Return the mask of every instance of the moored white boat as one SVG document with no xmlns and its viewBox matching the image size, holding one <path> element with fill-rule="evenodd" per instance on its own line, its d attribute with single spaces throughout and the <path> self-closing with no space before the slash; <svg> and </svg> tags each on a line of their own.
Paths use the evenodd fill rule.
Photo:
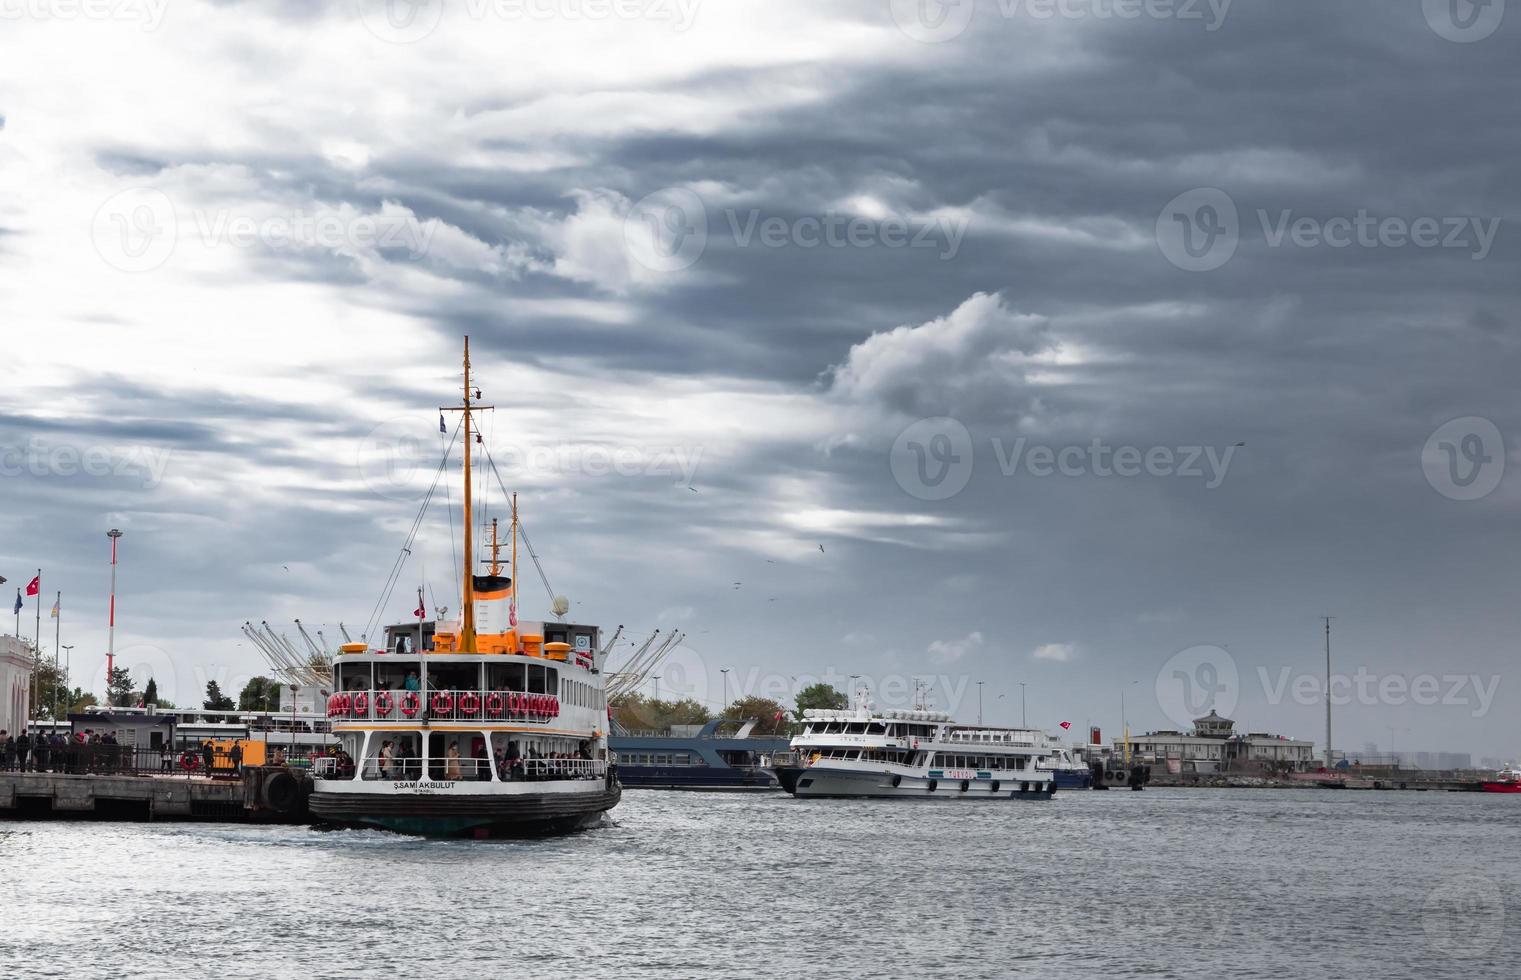
<svg viewBox="0 0 1521 980">
<path fill-rule="evenodd" d="M 784 788 L 797 797 L 850 797 L 992 799 L 1048 799 L 1056 792 L 1056 775 L 1049 740 L 1041 733 L 1028 730 L 954 724 L 946 714 L 925 710 L 874 711 L 864 703 L 851 710 L 805 710 L 805 731 L 792 739 L 793 765 L 778 770 Z"/>
</svg>

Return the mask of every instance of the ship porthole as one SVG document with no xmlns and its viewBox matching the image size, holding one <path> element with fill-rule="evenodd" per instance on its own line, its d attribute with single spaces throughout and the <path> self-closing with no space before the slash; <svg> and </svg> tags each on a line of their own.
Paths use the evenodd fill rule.
<svg viewBox="0 0 1521 980">
<path fill-rule="evenodd" d="M 895 788 L 899 787 L 901 783 L 901 775 L 893 775 L 891 782 L 892 787 Z"/>
<path fill-rule="evenodd" d="M 931 778 L 927 784 L 926 788 L 928 792 L 933 792 L 937 789 L 938 781 Z"/>
<path fill-rule="evenodd" d="M 968 791 L 970 786 L 969 781 L 963 780 L 960 784 L 960 789 L 963 793 Z"/>
</svg>

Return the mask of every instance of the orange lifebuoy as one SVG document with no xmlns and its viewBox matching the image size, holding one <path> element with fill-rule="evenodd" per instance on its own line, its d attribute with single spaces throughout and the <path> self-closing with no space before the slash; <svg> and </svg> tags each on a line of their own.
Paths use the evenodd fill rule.
<svg viewBox="0 0 1521 980">
<path fill-rule="evenodd" d="M 329 696 L 327 702 L 327 716 L 330 718 L 334 717 L 337 712 L 338 695 L 334 694 Z"/>
<path fill-rule="evenodd" d="M 509 694 L 507 699 L 509 712 L 514 715 L 521 714 L 523 710 L 523 697 L 518 693 L 514 692 Z"/>
<path fill-rule="evenodd" d="M 502 715 L 506 701 L 501 693 L 492 693 L 487 695 L 485 702 L 486 711 L 489 717 L 494 718 L 498 718 Z"/>
<path fill-rule="evenodd" d="M 467 715 L 473 715 L 480 709 L 480 700 L 478 696 L 472 692 L 466 692 L 459 698 L 459 707 L 461 712 Z"/>
<path fill-rule="evenodd" d="M 377 716 L 382 717 L 388 717 L 394 708 L 394 701 L 392 696 L 389 692 L 381 691 L 376 694 L 375 701 L 375 711 Z"/>
<path fill-rule="evenodd" d="M 431 710 L 436 714 L 448 714 L 453 712 L 455 702 L 453 696 L 447 692 L 439 692 L 434 694 L 430 702 Z"/>
<path fill-rule="evenodd" d="M 189 751 L 185 751 L 179 758 L 179 763 L 181 767 L 187 771 L 193 771 L 199 767 L 199 761 L 195 754 Z"/>
<path fill-rule="evenodd" d="M 361 692 L 353 696 L 351 708 L 353 717 L 364 717 L 368 715 L 369 705 L 369 696 L 365 693 Z"/>
<path fill-rule="evenodd" d="M 402 696 L 401 706 L 401 710 L 404 716 L 411 718 L 417 715 L 420 709 L 420 699 L 418 693 L 413 691 L 409 691 Z"/>
<path fill-rule="evenodd" d="M 560 703 L 557 697 L 551 697 L 551 717 L 557 717 L 560 715 Z"/>
</svg>

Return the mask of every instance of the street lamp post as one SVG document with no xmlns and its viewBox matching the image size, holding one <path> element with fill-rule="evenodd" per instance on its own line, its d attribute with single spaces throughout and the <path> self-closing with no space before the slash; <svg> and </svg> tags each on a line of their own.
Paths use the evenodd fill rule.
<svg viewBox="0 0 1521 980">
<path fill-rule="evenodd" d="M 62 681 L 66 688 L 65 692 L 66 696 L 68 692 L 67 687 L 70 676 L 71 652 L 75 645 L 62 645 L 61 649 L 64 651 L 64 671 Z M 56 711 L 55 713 L 55 722 L 56 720 Z"/>
<path fill-rule="evenodd" d="M 652 700 L 657 701 L 659 700 L 658 682 L 661 678 L 661 675 L 652 675 L 653 689 L 653 696 Z"/>
<path fill-rule="evenodd" d="M 1028 728 L 1027 722 L 1026 703 L 1025 691 L 1026 687 L 1026 683 L 1022 681 L 1019 685 L 1021 689 L 1021 728 Z"/>
<path fill-rule="evenodd" d="M 984 681 L 977 681 L 978 697 L 978 724 L 980 727 L 983 723 L 983 715 L 982 692 Z"/>
<path fill-rule="evenodd" d="M 120 530 L 113 528 L 106 533 L 111 542 L 111 577 L 108 628 L 108 643 L 106 699 L 109 707 L 111 701 L 110 688 L 114 667 L 114 626 L 116 591 L 117 548 L 119 539 L 124 535 Z"/>
<path fill-rule="evenodd" d="M 723 699 L 721 711 L 726 711 L 729 703 L 727 693 L 727 678 L 730 668 L 720 668 L 723 681 Z"/>
</svg>

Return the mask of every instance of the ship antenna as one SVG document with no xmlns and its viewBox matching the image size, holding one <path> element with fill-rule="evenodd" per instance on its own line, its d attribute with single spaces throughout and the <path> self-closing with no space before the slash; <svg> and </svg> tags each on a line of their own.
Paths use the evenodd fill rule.
<svg viewBox="0 0 1521 980">
<path fill-rule="evenodd" d="M 464 483 L 463 509 L 464 557 L 461 630 L 459 641 L 459 652 L 476 653 L 475 603 L 474 594 L 473 509 L 471 478 L 472 473 L 471 438 L 472 408 L 488 409 L 492 406 L 472 405 L 472 389 L 470 369 L 469 339 L 467 335 L 464 339 L 463 371 L 464 377 L 462 406 L 441 407 L 440 411 L 463 411 L 464 449 L 463 467 Z"/>
</svg>

